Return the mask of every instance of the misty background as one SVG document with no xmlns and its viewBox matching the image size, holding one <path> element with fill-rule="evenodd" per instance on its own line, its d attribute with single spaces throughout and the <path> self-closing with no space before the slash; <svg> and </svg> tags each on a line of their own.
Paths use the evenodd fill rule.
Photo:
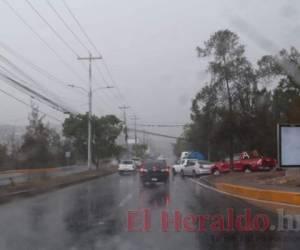
<svg viewBox="0 0 300 250">
<path fill-rule="evenodd" d="M 112 113 L 123 119 L 119 106 L 126 105 L 131 107 L 128 111 L 128 125 L 133 128 L 133 114 L 139 118 L 138 124 L 184 124 L 189 122 L 191 101 L 208 79 L 205 61 L 198 59 L 195 47 L 203 43 L 215 31 L 228 28 L 239 35 L 242 43 L 246 45 L 246 54 L 253 63 L 263 55 L 276 53 L 280 48 L 293 46 L 299 47 L 300 39 L 300 24 L 298 20 L 300 4 L 297 0 L 282 1 L 278 0 L 255 1 L 241 1 L 237 0 L 223 1 L 212 1 L 192 0 L 186 1 L 172 0 L 133 0 L 129 1 L 113 0 L 65 0 L 105 60 L 96 61 L 93 65 L 93 87 L 113 85 L 113 89 L 97 91 L 94 96 L 94 113 L 99 116 Z M 74 84 L 84 87 L 88 87 L 88 77 L 87 64 L 83 65 L 77 60 L 76 56 L 53 32 L 24 0 L 0 0 L 1 23 L 0 36 L 0 54 L 12 61 L 25 72 L 37 81 L 32 87 L 79 112 L 87 112 L 87 97 L 85 93 L 77 89 L 68 88 L 67 84 Z M 28 123 L 27 119 L 30 108 L 1 92 L 0 97 L 0 125 L 5 128 L 9 125 L 17 126 L 19 132 Z M 31 0 L 33 5 L 79 56 L 87 56 L 89 52 L 74 37 L 53 11 L 46 0 Z M 51 0 L 50 2 L 83 42 L 88 46 L 94 56 L 98 54 L 82 33 L 61 0 Z M 147 140 L 159 151 L 167 155 L 171 154 L 172 148 L 171 144 L 174 140 L 151 136 L 147 136 Z M 66 116 L 42 104 L 39 104 L 41 110 L 56 118 L 45 117 L 53 127 L 60 128 L 61 122 Z M 11 87 L 1 79 L 0 88 L 26 103 L 30 104 L 31 98 Z M 182 132 L 182 127 L 168 128 L 142 127 L 142 129 L 179 137 Z M 46 78 L 32 69 L 29 64 L 20 60 L 20 56 L 46 70 L 57 78 L 52 80 Z M 38 33 L 73 70 L 72 71 L 24 24 L 24 20 Z M 23 21 L 15 15 L 17 12 L 22 17 Z"/>
</svg>

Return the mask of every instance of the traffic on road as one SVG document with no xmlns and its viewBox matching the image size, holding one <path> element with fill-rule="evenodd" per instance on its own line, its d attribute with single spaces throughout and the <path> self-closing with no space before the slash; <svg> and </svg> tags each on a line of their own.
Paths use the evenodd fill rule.
<svg viewBox="0 0 300 250">
<path fill-rule="evenodd" d="M 0 186 L 0 250 L 197 250 L 290 250 L 299 249 L 300 239 L 300 1 L 221 0 L 113 0 L 0 0 Z"/>
<path fill-rule="evenodd" d="M 0 206 L 0 222 L 1 235 L 0 248 L 10 250 L 45 249 L 79 249 L 120 249 L 124 250 L 145 249 L 210 249 L 213 245 L 213 249 L 276 249 L 280 246 L 285 246 L 279 249 L 298 249 L 298 245 L 294 243 L 298 236 L 297 232 L 248 230 L 239 230 L 233 225 L 234 229 L 228 231 L 227 218 L 224 231 L 216 222 L 215 217 L 227 216 L 233 212 L 235 216 L 244 216 L 247 208 L 251 213 L 251 221 L 257 215 L 265 214 L 272 224 L 277 225 L 278 216 L 267 209 L 259 208 L 248 202 L 216 192 L 208 188 L 202 183 L 201 179 L 183 178 L 179 176 L 170 176 L 168 183 L 143 186 L 139 175 L 121 175 L 116 174 L 34 197 L 19 199 Z M 191 215 L 200 216 L 212 216 L 212 221 L 191 223 Z M 178 216 L 178 226 L 175 222 L 175 216 Z M 244 222 L 240 225 L 245 226 Z"/>
</svg>

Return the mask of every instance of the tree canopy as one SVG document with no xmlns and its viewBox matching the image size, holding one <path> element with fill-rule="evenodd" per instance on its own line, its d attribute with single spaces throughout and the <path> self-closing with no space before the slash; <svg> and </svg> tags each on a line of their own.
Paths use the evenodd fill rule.
<svg viewBox="0 0 300 250">
<path fill-rule="evenodd" d="M 92 116 L 91 120 L 92 128 L 92 139 L 93 161 L 97 164 L 99 160 L 114 156 L 119 155 L 122 149 L 121 147 L 116 144 L 116 139 L 120 134 L 122 130 L 122 123 L 116 116 L 112 115 L 108 115 L 102 117 Z M 88 114 L 80 114 L 75 116 L 73 115 L 68 118 L 64 121 L 63 128 L 63 132 L 64 136 L 70 140 L 73 147 L 78 157 L 85 159 L 87 158 L 87 154 L 88 122 Z"/>
<path fill-rule="evenodd" d="M 265 55 L 253 66 L 245 55 L 245 47 L 240 41 L 238 35 L 228 30 L 220 30 L 213 34 L 204 44 L 203 48 L 197 47 L 198 57 L 203 58 L 209 58 L 207 70 L 210 75 L 210 80 L 202 84 L 201 88 L 192 101 L 191 116 L 192 123 L 186 126 L 184 136 L 188 143 L 188 148 L 192 150 L 198 150 L 204 153 L 211 159 L 219 159 L 230 156 L 232 158 L 234 152 L 256 149 L 271 156 L 276 156 L 276 123 L 292 122 L 300 122 L 300 64 L 300 53 L 293 47 L 289 50 L 282 49 L 277 55 Z M 181 142 L 177 142 L 176 148 L 182 148 Z"/>
</svg>

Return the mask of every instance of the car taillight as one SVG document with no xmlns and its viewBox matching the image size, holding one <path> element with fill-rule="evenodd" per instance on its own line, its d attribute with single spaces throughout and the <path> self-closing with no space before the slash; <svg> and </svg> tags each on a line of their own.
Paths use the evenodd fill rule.
<svg viewBox="0 0 300 250">
<path fill-rule="evenodd" d="M 163 168 L 162 167 L 161 172 L 163 172 L 167 174 L 171 173 L 170 172 L 170 168 L 168 167 L 167 168 Z"/>
<path fill-rule="evenodd" d="M 140 169 L 140 173 L 144 173 L 148 171 L 148 170 L 142 167 Z"/>
</svg>

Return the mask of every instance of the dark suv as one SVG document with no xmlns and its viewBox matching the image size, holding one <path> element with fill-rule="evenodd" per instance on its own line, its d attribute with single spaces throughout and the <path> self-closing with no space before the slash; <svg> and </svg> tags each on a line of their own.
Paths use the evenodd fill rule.
<svg viewBox="0 0 300 250">
<path fill-rule="evenodd" d="M 146 160 L 139 170 L 141 180 L 144 185 L 149 184 L 157 183 L 161 182 L 166 183 L 169 181 L 169 176 L 170 170 L 165 160 Z"/>
</svg>

